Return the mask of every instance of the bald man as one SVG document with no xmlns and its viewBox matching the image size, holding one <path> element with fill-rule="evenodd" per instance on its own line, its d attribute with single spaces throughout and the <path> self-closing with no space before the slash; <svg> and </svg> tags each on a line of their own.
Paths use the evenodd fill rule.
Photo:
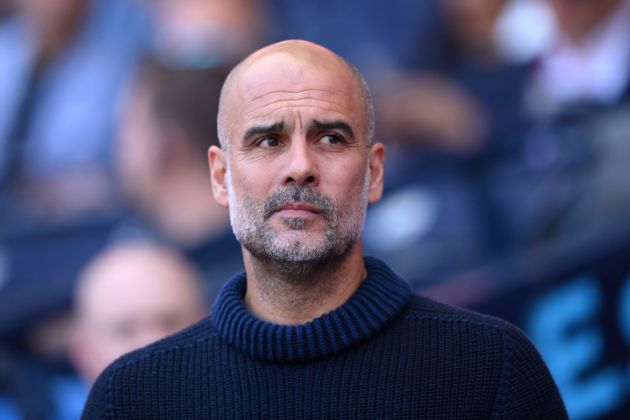
<svg viewBox="0 0 630 420">
<path fill-rule="evenodd" d="M 228 281 L 215 301 L 211 316 L 182 333 L 120 359 L 102 374 L 93 388 L 83 417 L 87 419 L 116 418 L 411 418 L 415 419 L 566 418 L 564 407 L 552 378 L 535 349 L 518 329 L 499 320 L 439 304 L 412 294 L 407 284 L 382 262 L 362 255 L 361 234 L 367 206 L 381 199 L 383 184 L 384 145 L 373 141 L 373 111 L 369 91 L 361 75 L 349 63 L 325 48 L 305 41 L 286 41 L 263 48 L 249 56 L 232 71 L 223 86 L 219 105 L 218 128 L 221 147 L 210 147 L 209 156 L 213 194 L 218 203 L 228 208 L 233 230 L 242 247 L 245 271 Z"/>
<path fill-rule="evenodd" d="M 113 361 L 124 354 L 137 349 L 193 324 L 205 315 L 207 306 L 204 300 L 199 277 L 184 259 L 169 249 L 144 243 L 116 245 L 99 254 L 86 268 L 80 277 L 75 296 L 74 327 L 70 335 L 69 348 L 70 357 L 81 375 L 90 383 Z"/>
</svg>

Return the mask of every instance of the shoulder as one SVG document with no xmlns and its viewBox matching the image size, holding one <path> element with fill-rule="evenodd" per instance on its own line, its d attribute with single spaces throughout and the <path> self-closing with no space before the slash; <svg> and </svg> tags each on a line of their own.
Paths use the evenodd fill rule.
<svg viewBox="0 0 630 420">
<path fill-rule="evenodd" d="M 497 385 L 492 412 L 492 418 L 566 418 L 565 408 L 555 383 L 545 363 L 533 344 L 519 328 L 504 320 L 472 311 L 444 304 L 416 295 L 411 300 L 401 317 L 402 322 L 409 322 L 424 330 L 432 331 L 431 338 L 441 343 L 445 353 L 462 355 L 462 367 L 472 369 L 483 366 L 484 376 L 495 376 Z"/>
<path fill-rule="evenodd" d="M 467 325 L 475 329 L 485 330 L 489 329 L 501 333 L 514 334 L 524 336 L 521 330 L 512 324 L 502 319 L 471 310 L 442 303 L 417 294 L 412 296 L 408 305 L 402 315 L 404 319 L 413 320 L 423 320 L 455 324 Z"/>
<path fill-rule="evenodd" d="M 482 352 L 485 348 L 489 351 L 500 350 L 504 358 L 519 353 L 530 356 L 523 358 L 523 362 L 540 360 L 540 356 L 534 346 L 522 330 L 510 323 L 499 318 L 483 314 L 470 310 L 441 303 L 419 295 L 414 295 L 402 315 L 403 320 L 417 324 L 424 328 L 429 327 L 438 335 L 456 342 L 464 340 L 471 349 L 475 348 Z"/>
</svg>

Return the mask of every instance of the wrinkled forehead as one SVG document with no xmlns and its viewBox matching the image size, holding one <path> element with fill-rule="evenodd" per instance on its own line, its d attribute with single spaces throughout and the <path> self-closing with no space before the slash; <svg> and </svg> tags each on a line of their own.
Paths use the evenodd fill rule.
<svg viewBox="0 0 630 420">
<path fill-rule="evenodd" d="M 350 109 L 356 108 L 359 104 L 360 94 L 359 86 L 347 65 L 337 57 L 331 54 L 319 54 L 315 51 L 308 50 L 295 52 L 280 51 L 254 58 L 244 64 L 236 76 L 232 92 L 234 101 L 245 105 L 253 101 L 271 97 L 275 94 L 288 94 L 304 92 L 311 92 L 329 97 L 341 105 Z"/>
</svg>

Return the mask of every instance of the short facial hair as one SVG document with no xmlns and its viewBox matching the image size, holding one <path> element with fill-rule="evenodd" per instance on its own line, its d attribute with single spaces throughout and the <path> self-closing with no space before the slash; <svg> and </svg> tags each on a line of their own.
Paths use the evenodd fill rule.
<svg viewBox="0 0 630 420">
<path fill-rule="evenodd" d="M 367 198 L 369 186 L 369 170 L 366 170 L 361 193 L 357 196 L 351 197 L 343 203 L 335 203 L 332 199 L 308 186 L 295 185 L 279 188 L 258 204 L 246 196 L 238 200 L 234 190 L 231 172 L 228 167 L 227 179 L 230 220 L 234 234 L 241 244 L 255 258 L 257 265 L 267 266 L 264 271 L 273 272 L 291 283 L 298 284 L 317 274 L 330 269 L 347 255 L 359 239 L 363 228 L 367 207 Z M 292 232 L 297 232 L 307 229 L 311 221 L 303 218 L 295 217 L 284 218 L 283 222 L 290 229 L 286 232 L 278 232 L 269 222 L 269 218 L 289 202 L 307 203 L 318 211 L 325 223 L 323 237 L 316 238 L 292 237 Z"/>
</svg>

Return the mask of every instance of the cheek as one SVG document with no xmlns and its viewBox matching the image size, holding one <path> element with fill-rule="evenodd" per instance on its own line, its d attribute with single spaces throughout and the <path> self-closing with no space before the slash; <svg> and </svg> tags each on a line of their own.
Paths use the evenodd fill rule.
<svg viewBox="0 0 630 420">
<path fill-rule="evenodd" d="M 262 166 L 260 167 L 249 167 L 246 171 L 238 170 L 230 172 L 229 181 L 232 192 L 239 200 L 253 201 L 257 201 L 266 197 L 273 189 L 273 180 L 271 168 Z"/>
<path fill-rule="evenodd" d="M 341 202 L 347 202 L 354 199 L 362 193 L 364 189 L 367 165 L 362 162 L 356 164 L 340 166 L 336 169 L 332 169 L 322 174 L 322 179 L 323 183 L 330 185 L 330 194 L 334 194 Z"/>
</svg>

